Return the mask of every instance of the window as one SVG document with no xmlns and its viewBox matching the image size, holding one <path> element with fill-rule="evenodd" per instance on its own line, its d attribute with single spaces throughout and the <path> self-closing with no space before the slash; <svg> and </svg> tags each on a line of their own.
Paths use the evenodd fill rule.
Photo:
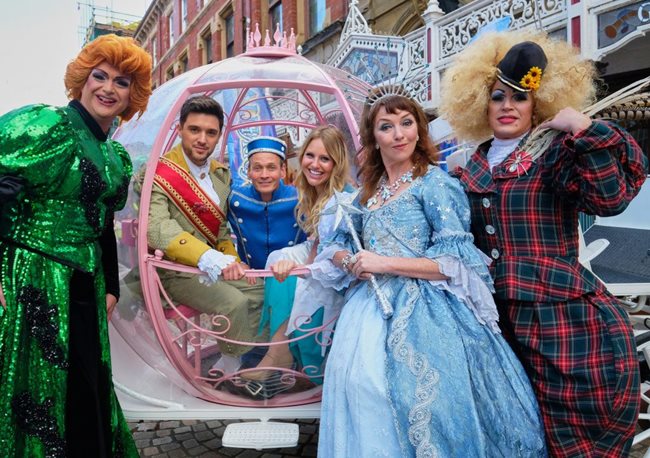
<svg viewBox="0 0 650 458">
<path fill-rule="evenodd" d="M 183 34 L 184 32 L 187 28 L 187 0 L 181 0 L 181 27 L 180 34 Z"/>
<path fill-rule="evenodd" d="M 201 35 L 202 53 L 202 64 L 204 65 L 209 64 L 213 62 L 212 51 L 212 33 L 210 27 L 203 31 Z"/>
<path fill-rule="evenodd" d="M 270 26 L 269 28 L 272 35 L 276 29 L 276 25 L 279 24 L 281 32 L 283 29 L 283 15 L 282 4 L 281 0 L 276 0 L 274 4 L 270 2 L 269 14 L 270 18 Z"/>
<path fill-rule="evenodd" d="M 178 61 L 179 65 L 179 74 L 187 71 L 189 66 L 188 54 L 186 52 L 180 56 Z"/>
<path fill-rule="evenodd" d="M 153 64 L 154 68 L 157 64 L 157 36 L 153 36 L 152 38 L 151 45 L 151 52 Z"/>
<path fill-rule="evenodd" d="M 225 20 L 226 52 L 226 57 L 233 57 L 234 55 L 235 34 L 234 31 L 234 15 L 231 11 L 228 16 L 225 17 L 224 22 Z"/>
<path fill-rule="evenodd" d="M 169 13 L 171 14 L 168 17 L 168 40 L 170 49 L 173 46 L 174 42 L 174 38 L 173 17 L 173 13 Z"/>
<path fill-rule="evenodd" d="M 310 33 L 313 35 L 319 32 L 323 29 L 325 25 L 326 13 L 326 0 L 309 0 Z"/>
</svg>

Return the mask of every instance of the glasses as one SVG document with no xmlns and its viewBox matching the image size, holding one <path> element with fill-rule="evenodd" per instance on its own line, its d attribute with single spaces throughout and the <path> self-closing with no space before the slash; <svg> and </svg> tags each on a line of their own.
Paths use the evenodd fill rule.
<svg viewBox="0 0 650 458">
<path fill-rule="evenodd" d="M 91 72 L 91 76 L 96 82 L 103 83 L 111 80 L 109 76 L 106 72 L 99 69 L 93 69 Z M 114 84 L 119 88 L 124 89 L 128 89 L 131 85 L 131 78 L 124 76 L 118 76 L 113 78 Z"/>
</svg>

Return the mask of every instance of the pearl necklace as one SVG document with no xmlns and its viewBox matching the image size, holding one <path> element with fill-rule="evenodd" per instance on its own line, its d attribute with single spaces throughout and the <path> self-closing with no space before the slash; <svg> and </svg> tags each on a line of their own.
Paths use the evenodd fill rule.
<svg viewBox="0 0 650 458">
<path fill-rule="evenodd" d="M 384 205 L 392 197 L 393 197 L 402 184 L 407 183 L 411 183 L 413 180 L 413 173 L 415 166 L 399 177 L 390 185 L 387 184 L 387 178 L 386 174 L 383 175 L 378 185 L 377 191 L 375 195 L 367 201 L 366 206 L 369 208 L 377 204 L 381 197 L 381 202 L 380 207 Z"/>
</svg>

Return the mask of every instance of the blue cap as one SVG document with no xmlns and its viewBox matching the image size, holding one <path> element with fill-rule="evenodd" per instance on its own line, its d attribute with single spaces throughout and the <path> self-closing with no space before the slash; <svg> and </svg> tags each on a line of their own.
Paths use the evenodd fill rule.
<svg viewBox="0 0 650 458">
<path fill-rule="evenodd" d="M 247 150 L 246 157 L 249 158 L 255 153 L 264 152 L 276 154 L 283 160 L 285 160 L 287 147 L 285 142 L 275 137 L 265 136 L 261 136 L 250 141 L 247 145 Z"/>
</svg>

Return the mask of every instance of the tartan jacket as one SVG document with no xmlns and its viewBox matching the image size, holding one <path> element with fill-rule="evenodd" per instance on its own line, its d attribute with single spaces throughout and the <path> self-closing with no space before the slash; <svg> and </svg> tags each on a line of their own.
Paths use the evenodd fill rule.
<svg viewBox="0 0 650 458">
<path fill-rule="evenodd" d="M 598 279 L 578 262 L 578 211 L 607 217 L 621 213 L 638 192 L 648 173 L 648 160 L 634 139 L 621 128 L 607 122 L 592 122 L 591 126 L 575 136 L 568 133 L 559 134 L 544 153 L 534 162 L 527 160 L 527 153 L 520 149 L 525 140 L 499 165 L 490 173 L 487 157 L 490 141 L 480 145 L 463 169 L 458 168 L 452 173 L 459 178 L 467 193 L 472 214 L 471 229 L 478 247 L 494 260 L 490 269 L 495 281 L 496 299 L 547 302 L 565 301 L 604 287 Z"/>
</svg>

